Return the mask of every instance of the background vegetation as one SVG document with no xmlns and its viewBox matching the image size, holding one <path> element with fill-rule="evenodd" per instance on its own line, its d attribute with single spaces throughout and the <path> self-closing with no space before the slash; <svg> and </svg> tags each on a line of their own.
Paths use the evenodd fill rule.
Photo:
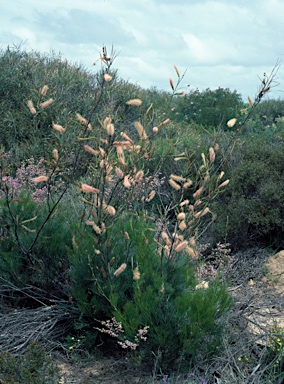
<svg viewBox="0 0 284 384">
<path fill-rule="evenodd" d="M 170 79 L 169 92 L 142 89 L 119 78 L 113 66 L 115 51 L 108 54 L 104 47 L 100 60 L 102 67 L 94 74 L 88 73 L 83 67 L 69 64 L 58 57 L 8 48 L 0 54 L 0 134 L 1 138 L 0 261 L 0 282 L 3 286 L 1 300 L 7 306 L 33 308 L 43 305 L 72 305 L 72 333 L 62 335 L 60 342 L 69 352 L 76 349 L 90 351 L 95 347 L 106 353 L 114 350 L 129 354 L 138 361 L 154 370 L 186 369 L 201 357 L 210 358 L 222 349 L 223 334 L 233 301 L 227 290 L 226 272 L 230 269 L 228 246 L 235 251 L 252 246 L 283 248 L 284 166 L 284 119 L 283 100 L 262 100 L 274 78 L 265 78 L 255 102 L 245 103 L 237 92 L 226 89 L 180 92 L 183 77 L 175 66 L 175 81 Z M 32 287 L 37 294 L 27 296 L 27 287 Z M 80 336 L 80 343 L 71 343 L 73 335 Z M 210 259 L 203 257 L 206 252 L 212 254 Z"/>
</svg>

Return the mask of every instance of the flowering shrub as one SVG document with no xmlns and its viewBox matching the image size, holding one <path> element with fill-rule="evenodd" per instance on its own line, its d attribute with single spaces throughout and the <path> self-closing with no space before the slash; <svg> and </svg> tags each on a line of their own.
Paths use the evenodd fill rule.
<svg viewBox="0 0 284 384">
<path fill-rule="evenodd" d="M 117 321 L 114 316 L 111 320 L 103 321 L 100 322 L 103 327 L 104 328 L 97 328 L 100 332 L 105 333 L 113 337 L 118 339 L 117 343 L 124 349 L 128 348 L 132 350 L 136 350 L 136 349 L 139 345 L 140 341 L 146 341 L 147 339 L 146 334 L 147 336 L 149 326 L 146 326 L 141 329 L 139 329 L 135 337 L 134 338 L 135 342 L 132 342 L 128 340 L 124 334 L 124 332 L 123 327 L 121 322 L 117 322 Z"/>
<path fill-rule="evenodd" d="M 226 189 L 230 181 L 222 169 L 223 162 L 217 162 L 219 147 L 215 140 L 194 159 L 195 150 L 176 135 L 168 136 L 167 127 L 174 126 L 168 116 L 155 113 L 153 105 L 145 107 L 144 101 L 135 94 L 122 102 L 128 112 L 126 122 L 121 113 L 123 109 L 116 99 L 116 72 L 112 70 L 114 52 L 109 57 L 105 48 L 101 56 L 102 68 L 95 78 L 92 97 L 87 93 L 87 105 L 73 102 L 72 114 L 62 109 L 51 86 L 43 84 L 25 100 L 26 111 L 36 132 L 43 126 L 47 132 L 42 150 L 45 160 L 22 165 L 14 176 L 1 174 L 1 184 L 4 196 L 1 200 L 2 226 L 8 233 L 0 245 L 2 256 L 0 266 L 7 279 L 18 284 L 35 284 L 48 292 L 52 289 L 69 298 L 81 314 L 73 321 L 84 337 L 84 345 L 90 348 L 105 341 L 126 350 L 138 352 L 142 360 L 153 364 L 153 355 L 162 357 L 156 363 L 160 367 L 167 367 L 193 359 L 200 353 L 209 354 L 219 349 L 223 326 L 233 301 L 216 274 L 222 268 L 227 250 L 220 245 L 215 255 L 217 265 L 213 264 L 214 277 L 205 271 L 200 274 L 197 236 L 200 228 L 204 231 L 216 218 L 210 204 Z M 170 80 L 172 95 L 167 101 L 183 96 L 178 89 L 182 77 L 175 65 L 177 81 Z M 170 163 L 167 157 L 159 157 L 159 134 L 168 144 L 167 153 L 173 159 Z M 33 188 L 34 184 L 47 194 L 47 199 L 40 200 L 41 206 L 36 203 Z M 233 128 L 239 122 L 231 115 L 226 127 Z M 32 193 L 32 198 L 24 192 L 25 187 Z M 160 164 L 165 161 L 173 168 Z M 204 276 L 211 281 L 203 281 Z"/>
<path fill-rule="evenodd" d="M 31 193 L 31 197 L 36 203 L 40 205 L 44 203 L 48 198 L 52 198 L 54 194 L 59 192 L 64 185 L 61 180 L 55 180 L 54 184 L 52 185 L 49 183 L 42 184 L 42 181 L 48 181 L 52 173 L 52 170 L 47 170 L 44 164 L 44 160 L 42 157 L 37 163 L 33 157 L 25 161 L 21 162 L 21 166 L 17 169 L 14 177 L 10 176 L 2 176 L 1 185 L 2 183 L 2 190 L 4 187 L 8 189 L 8 193 L 10 198 L 18 198 L 21 191 L 25 190 L 27 193 Z M 35 176 L 41 175 L 41 179 L 39 179 Z"/>
</svg>

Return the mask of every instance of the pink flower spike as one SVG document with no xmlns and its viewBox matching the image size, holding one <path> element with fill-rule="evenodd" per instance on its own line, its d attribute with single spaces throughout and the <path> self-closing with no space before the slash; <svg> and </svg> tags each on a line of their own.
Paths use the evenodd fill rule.
<svg viewBox="0 0 284 384">
<path fill-rule="evenodd" d="M 171 87 L 174 92 L 174 84 L 172 79 L 171 78 L 169 79 L 170 85 Z"/>
<path fill-rule="evenodd" d="M 62 125 L 56 124 L 53 122 L 52 121 L 52 125 L 53 129 L 54 129 L 59 132 L 61 133 L 65 132 L 66 129 L 61 126 Z"/>
<path fill-rule="evenodd" d="M 89 193 L 94 193 L 98 194 L 100 192 L 99 189 L 93 187 L 83 183 L 82 184 L 81 186 L 82 192 Z"/>
<path fill-rule="evenodd" d="M 104 75 L 104 79 L 106 82 L 110 82 L 112 80 L 112 76 L 108 75 L 110 74 L 105 73 Z"/>
<path fill-rule="evenodd" d="M 39 176 L 32 179 L 34 183 L 44 182 L 48 180 L 48 177 L 46 176 L 41 175 L 43 176 Z"/>
<path fill-rule="evenodd" d="M 175 70 L 177 74 L 178 78 L 180 78 L 180 74 L 178 69 L 176 65 L 174 65 Z"/>
</svg>

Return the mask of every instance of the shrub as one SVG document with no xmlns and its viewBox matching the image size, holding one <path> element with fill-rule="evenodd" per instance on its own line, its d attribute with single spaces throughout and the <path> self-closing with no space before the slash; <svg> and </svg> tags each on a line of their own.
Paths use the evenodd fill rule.
<svg viewBox="0 0 284 384">
<path fill-rule="evenodd" d="M 17 357 L 5 352 L 0 352 L 0 382 L 7 384 L 21 383 L 22 384 L 36 384 L 40 383 L 45 384 L 58 384 L 60 377 L 58 368 L 54 365 L 51 359 L 47 357 L 44 349 L 38 342 L 31 342 L 25 354 Z"/>
<path fill-rule="evenodd" d="M 40 209 L 38 205 L 31 197 L 31 195 L 21 192 L 18 197 L 10 201 L 0 200 L 1 218 L 1 226 L 3 234 L 0 244 L 0 251 L 2 256 L 0 262 L 1 277 L 5 279 L 18 287 L 22 287 L 28 284 L 34 285 L 46 291 L 48 295 L 56 292 L 60 296 L 66 295 L 62 289 L 62 284 L 66 283 L 68 264 L 68 260 L 66 256 L 67 247 L 71 245 L 71 236 L 69 230 L 68 216 L 63 206 L 59 206 L 57 211 L 53 213 L 41 233 L 40 229 L 45 220 L 48 215 L 48 210 L 45 204 Z M 36 239 L 40 231 L 40 237 Z"/>
<path fill-rule="evenodd" d="M 92 84 L 86 93 L 80 93 L 80 85 L 76 92 L 80 101 L 76 102 L 73 94 L 70 109 L 62 108 L 60 96 L 45 108 L 41 105 L 46 89 L 42 80 L 37 92 L 29 94 L 27 101 L 33 128 L 37 133 L 42 122 L 48 131 L 44 147 L 37 152 L 37 167 L 43 153 L 45 161 L 36 178 L 30 175 L 26 182 L 27 192 L 13 192 L 9 187 L 19 176 L 17 169 L 22 169 L 21 164 L 4 168 L 1 178 L 4 197 L 1 202 L 3 215 L 2 228 L 7 233 L 0 245 L 5 256 L 0 267 L 6 278 L 16 284 L 32 284 L 48 289 L 60 287 L 80 311 L 80 317 L 74 319 L 81 335 L 85 333 L 83 344 L 91 348 L 102 340 L 113 340 L 113 346 L 136 351 L 140 360 L 153 364 L 153 351 L 159 367 L 164 368 L 177 363 L 192 361 L 200 354 L 211 353 L 217 349 L 226 316 L 232 305 L 232 300 L 221 280 L 211 276 L 205 281 L 200 278 L 200 264 L 197 239 L 216 218 L 210 206 L 220 195 L 221 205 L 229 196 L 221 193 L 230 181 L 222 170 L 226 156 L 232 155 L 237 133 L 224 135 L 227 146 L 218 145 L 220 130 L 212 129 L 207 136 L 196 123 L 175 125 L 161 109 L 156 112 L 147 95 L 145 104 L 140 98 L 144 92 L 139 87 L 125 86 L 126 94 L 121 94 L 116 72 L 112 70 L 113 57 L 108 57 L 105 49 L 101 59 L 103 67 L 94 78 L 86 77 Z M 220 90 L 203 94 L 209 104 L 202 123 L 216 127 L 221 120 L 236 116 L 239 103 L 238 96 L 227 91 Z M 261 157 L 255 151 L 255 171 L 251 171 L 251 183 L 240 177 L 246 175 L 246 168 L 235 182 L 245 188 L 249 195 L 255 191 Z M 30 178 L 39 186 L 47 187 L 47 197 L 41 205 L 35 204 Z M 176 88 L 172 87 L 174 92 L 169 98 L 167 94 L 159 94 L 159 102 L 167 101 L 175 103 Z M 223 100 L 217 117 L 214 103 L 219 97 Z M 74 69 L 66 65 L 65 81 Z M 58 95 L 56 88 L 50 87 L 50 95 Z M 181 79 L 177 70 L 178 84 Z"/>
<path fill-rule="evenodd" d="M 216 209 L 219 219 L 216 224 L 219 230 L 235 248 L 240 248 L 260 244 L 277 247 L 283 245 L 283 208 L 284 204 L 283 185 L 283 142 L 275 139 L 269 143 L 259 135 L 254 137 L 253 141 L 249 141 L 241 140 L 235 150 L 234 154 L 229 162 L 227 167 L 224 167 L 227 177 L 231 178 L 231 182 L 227 190 L 216 203 Z"/>
<path fill-rule="evenodd" d="M 282 381 L 284 377 L 284 329 L 278 326 L 273 326 L 270 330 L 268 351 L 267 358 L 267 362 L 271 364 L 273 363 L 273 368 L 272 368 L 274 376 L 276 376 L 279 381 L 278 382 Z"/>
<path fill-rule="evenodd" d="M 104 134 L 100 143 L 94 143 L 95 147 L 85 146 L 84 149 L 92 155 L 86 182 L 80 185 L 85 206 L 81 224 L 72 227 L 73 247 L 70 251 L 70 269 L 71 293 L 82 313 L 82 317 L 76 326 L 81 330 L 85 329 L 86 334 L 91 336 L 91 343 L 95 342 L 93 328 L 102 333 L 102 338 L 114 336 L 123 348 L 135 349 L 139 346 L 140 359 L 153 360 L 149 350 L 162 355 L 161 367 L 171 364 L 183 354 L 192 358 L 197 354 L 202 339 L 207 341 L 203 352 L 216 348 L 218 341 L 216 331 L 221 331 L 224 316 L 232 305 L 232 301 L 225 288 L 218 279 L 214 280 L 207 289 L 199 288 L 196 277 L 196 257 L 194 235 L 197 230 L 201 218 L 210 212 L 207 206 L 207 195 L 213 199 L 228 182 L 221 180 L 220 174 L 211 180 L 210 175 L 215 157 L 215 150 L 211 147 L 208 155 L 202 154 L 193 180 L 190 179 L 191 171 L 189 156 L 182 155 L 176 162 L 180 162 L 179 170 L 186 170 L 186 174 L 172 174 L 166 176 L 171 189 L 168 197 L 171 206 L 166 209 L 172 212 L 169 224 L 155 203 L 155 196 L 163 193 L 163 186 L 151 182 L 157 175 L 149 173 L 149 162 L 155 152 L 155 143 L 152 139 L 152 133 L 138 121 L 133 124 L 136 129 L 136 134 L 130 130 L 120 131 L 113 122 L 112 117 L 105 117 L 102 123 Z M 147 337 L 147 342 L 141 343 L 141 336 Z M 140 100 L 134 100 L 133 105 L 141 105 Z M 162 129 L 167 123 L 163 122 L 158 125 Z M 191 197 L 185 201 L 185 194 Z M 89 343 L 86 335 L 84 343 Z M 123 141 L 117 139 L 122 137 Z"/>
<path fill-rule="evenodd" d="M 264 125 L 271 125 L 276 122 L 276 119 L 284 116 L 284 101 L 279 99 L 280 100 L 266 100 L 261 103 L 258 108 L 256 114 L 262 121 Z"/>
<path fill-rule="evenodd" d="M 100 331 L 103 340 L 108 336 L 108 342 L 118 343 L 124 349 L 139 350 L 139 355 L 142 360 L 153 364 L 153 353 L 162 359 L 157 363 L 165 368 L 177 361 L 183 355 L 191 358 L 201 351 L 200 344 L 202 339 L 206 340 L 202 353 L 217 351 L 226 314 L 232 305 L 232 300 L 226 291 L 226 287 L 217 280 L 211 282 L 208 289 L 196 289 L 197 282 L 195 264 L 186 254 L 176 254 L 173 260 L 159 253 L 155 239 L 155 227 L 142 215 L 128 214 L 117 218 L 102 239 L 101 247 L 86 232 L 81 232 L 81 237 L 75 236 L 77 247 L 70 253 L 72 269 L 71 268 L 72 294 L 84 316 L 77 326 L 84 329 L 87 335 L 92 327 Z M 84 343 L 95 342 L 86 338 Z M 104 254 L 97 249 L 104 250 Z M 87 239 L 84 242 L 82 236 Z"/>
<path fill-rule="evenodd" d="M 190 122 L 191 121 L 204 126 L 208 129 L 210 127 L 216 127 L 221 126 L 226 129 L 227 129 L 226 125 L 227 121 L 234 117 L 238 117 L 243 106 L 243 103 L 240 95 L 236 91 L 232 92 L 228 89 L 219 88 L 215 90 L 206 89 L 204 92 L 197 89 L 192 91 L 183 97 L 177 99 L 174 113 L 171 117 L 178 121 L 184 121 L 184 119 Z"/>
<path fill-rule="evenodd" d="M 1 144 L 7 152 L 11 150 L 14 159 L 19 161 L 27 159 L 32 155 L 38 158 L 41 156 L 46 157 L 54 141 L 54 137 L 51 133 L 52 122 L 56 117 L 58 124 L 63 120 L 66 124 L 73 123 L 69 128 L 70 133 L 74 130 L 73 135 L 77 134 L 76 125 L 70 117 L 70 111 L 84 114 L 89 110 L 93 100 L 93 77 L 82 68 L 68 63 L 60 58 L 52 54 L 48 56 L 33 51 L 28 53 L 17 47 L 8 49 L 0 52 L 1 73 L 0 78 L 0 124 Z M 31 114 L 27 105 L 28 100 L 32 100 L 36 111 L 35 115 Z M 55 101 L 45 107 L 41 106 L 43 102 L 51 99 Z M 50 88 L 42 88 L 46 85 Z M 74 135 L 72 144 L 74 147 Z"/>
</svg>

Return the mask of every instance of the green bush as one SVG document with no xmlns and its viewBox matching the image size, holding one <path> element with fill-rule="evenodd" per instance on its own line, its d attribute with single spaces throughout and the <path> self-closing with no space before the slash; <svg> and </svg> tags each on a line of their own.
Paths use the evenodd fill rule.
<svg viewBox="0 0 284 384">
<path fill-rule="evenodd" d="M 5 352 L 0 352 L 0 382 L 7 384 L 21 383 L 22 384 L 57 384 L 60 378 L 59 371 L 50 358 L 47 357 L 44 349 L 38 342 L 31 342 L 25 354 L 17 357 Z"/>
<path fill-rule="evenodd" d="M 1 221 L 1 227 L 3 235 L 0 242 L 0 250 L 1 254 L 0 265 L 0 276 L 16 286 L 21 287 L 31 284 L 36 286 L 44 290 L 49 294 L 56 293 L 62 296 L 66 295 L 61 285 L 66 283 L 68 266 L 68 259 L 66 255 L 67 249 L 71 244 L 71 235 L 69 231 L 69 225 L 68 216 L 63 205 L 58 206 L 58 210 L 53 213 L 47 221 L 37 240 L 38 232 L 41 226 L 45 221 L 49 213 L 48 206 L 44 205 L 39 208 L 38 204 L 31 198 L 31 195 L 22 191 L 16 198 L 10 200 L 0 199 Z"/>
<path fill-rule="evenodd" d="M 232 298 L 227 294 L 226 287 L 217 280 L 211 282 L 208 289 L 196 289 L 197 282 L 195 265 L 185 253 L 177 254 L 171 259 L 160 253 L 155 240 L 155 229 L 145 216 L 130 214 L 118 217 L 102 238 L 101 248 L 91 234 L 85 231 L 75 235 L 76 247 L 70 254 L 71 266 L 72 295 L 81 311 L 83 316 L 77 326 L 88 334 L 92 328 L 100 330 L 97 336 L 102 335 L 108 336 L 107 340 L 117 346 L 121 345 L 124 349 L 137 350 L 141 359 L 153 365 L 153 353 L 162 359 L 157 363 L 165 369 L 185 356 L 192 359 L 199 353 L 211 353 L 219 347 L 226 314 L 232 306 Z M 85 338 L 84 343 L 93 343 L 94 332 L 91 339 Z M 204 348 L 199 347 L 204 340 Z M 104 251 L 98 252 L 98 248 Z"/>
<path fill-rule="evenodd" d="M 222 126 L 222 128 L 227 128 L 226 125 L 227 121 L 234 117 L 238 117 L 243 106 L 241 95 L 236 92 L 237 91 L 232 92 L 228 89 L 219 88 L 215 90 L 206 89 L 205 91 L 194 90 L 184 96 L 177 99 L 172 118 L 177 121 L 192 121 L 198 124 L 205 126 L 207 129 L 210 128 Z"/>
<path fill-rule="evenodd" d="M 188 124 L 169 122 L 166 109 L 178 102 L 174 94 L 151 92 L 120 82 L 112 68 L 112 58 L 102 58 L 102 69 L 93 77 L 59 60 L 47 62 L 39 57 L 20 54 L 24 56 L 18 65 L 34 63 L 36 70 L 25 83 L 27 94 L 17 94 L 17 100 L 22 98 L 23 106 L 16 114 L 27 116 L 23 129 L 27 135 L 27 151 L 17 158 L 12 152 L 3 154 L 1 181 L 2 196 L 1 203 L 3 238 L 0 245 L 3 256 L 0 266 L 1 275 L 16 286 L 33 285 L 49 292 L 58 289 L 60 298 L 65 294 L 80 311 L 80 317 L 74 319 L 75 325 L 85 337 L 82 344 L 90 347 L 111 339 L 115 347 L 135 351 L 139 358 L 152 364 L 155 359 L 160 367 L 169 367 L 186 356 L 185 362 L 196 358 L 199 353 L 208 354 L 217 349 L 227 313 L 232 305 L 232 299 L 219 279 L 211 281 L 200 281 L 197 236 L 201 228 L 203 233 L 215 217 L 209 206 L 228 183 L 222 176 L 220 167 L 224 154 L 218 150 L 218 132 L 215 128 L 207 134 L 202 125 L 216 126 L 234 116 L 239 105 L 238 96 L 227 91 L 205 92 L 204 96 L 208 105 L 203 121 Z M 43 108 L 41 103 L 48 98 L 43 87 L 51 70 L 48 92 L 55 101 Z M 48 190 L 48 196 L 39 203 L 34 200 L 34 188 Z M 13 185 L 28 168 L 28 177 L 13 189 Z M 30 168 L 31 155 L 36 159 L 37 172 Z M 12 53 L 18 57 L 19 53 L 7 51 L 4 56 L 9 61 Z M 220 98 L 220 112 L 216 112 L 215 98 Z M 51 81 L 61 75 L 60 87 Z M 7 153 L 10 149 L 8 142 L 3 146 Z M 18 161 L 26 153 L 23 164 Z"/>
<path fill-rule="evenodd" d="M 83 115 L 89 113 L 93 103 L 94 91 L 92 84 L 94 77 L 82 68 L 68 63 L 55 55 L 46 56 L 34 51 L 29 53 L 15 47 L 0 52 L 0 63 L 1 67 L 0 82 L 0 126 L 1 144 L 7 152 L 11 150 L 14 160 L 22 161 L 32 156 L 38 157 L 47 156 L 48 150 L 54 144 L 54 135 L 52 131 L 52 121 L 59 123 L 63 122 L 68 126 L 73 147 L 78 131 L 72 115 L 77 112 Z M 32 100 L 37 113 L 32 115 L 27 105 L 28 100 Z M 42 109 L 41 103 L 53 98 L 53 103 Z M 45 84 L 49 87 L 45 95 L 41 93 Z"/>
<path fill-rule="evenodd" d="M 266 100 L 261 103 L 258 107 L 256 111 L 256 115 L 260 118 L 264 125 L 271 125 L 276 122 L 276 119 L 284 116 L 284 101 L 280 99 L 278 100 Z"/>
<path fill-rule="evenodd" d="M 232 179 L 226 191 L 216 202 L 215 208 L 219 218 L 216 224 L 219 230 L 236 249 L 259 244 L 276 247 L 283 245 L 283 233 L 284 229 L 283 222 L 284 208 L 283 178 L 284 150 L 283 141 L 279 141 L 274 135 L 274 140 L 269 142 L 259 134 L 254 136 L 253 140 L 241 140 L 235 148 L 234 153 L 227 165 L 224 169 L 227 177 Z"/>
</svg>

